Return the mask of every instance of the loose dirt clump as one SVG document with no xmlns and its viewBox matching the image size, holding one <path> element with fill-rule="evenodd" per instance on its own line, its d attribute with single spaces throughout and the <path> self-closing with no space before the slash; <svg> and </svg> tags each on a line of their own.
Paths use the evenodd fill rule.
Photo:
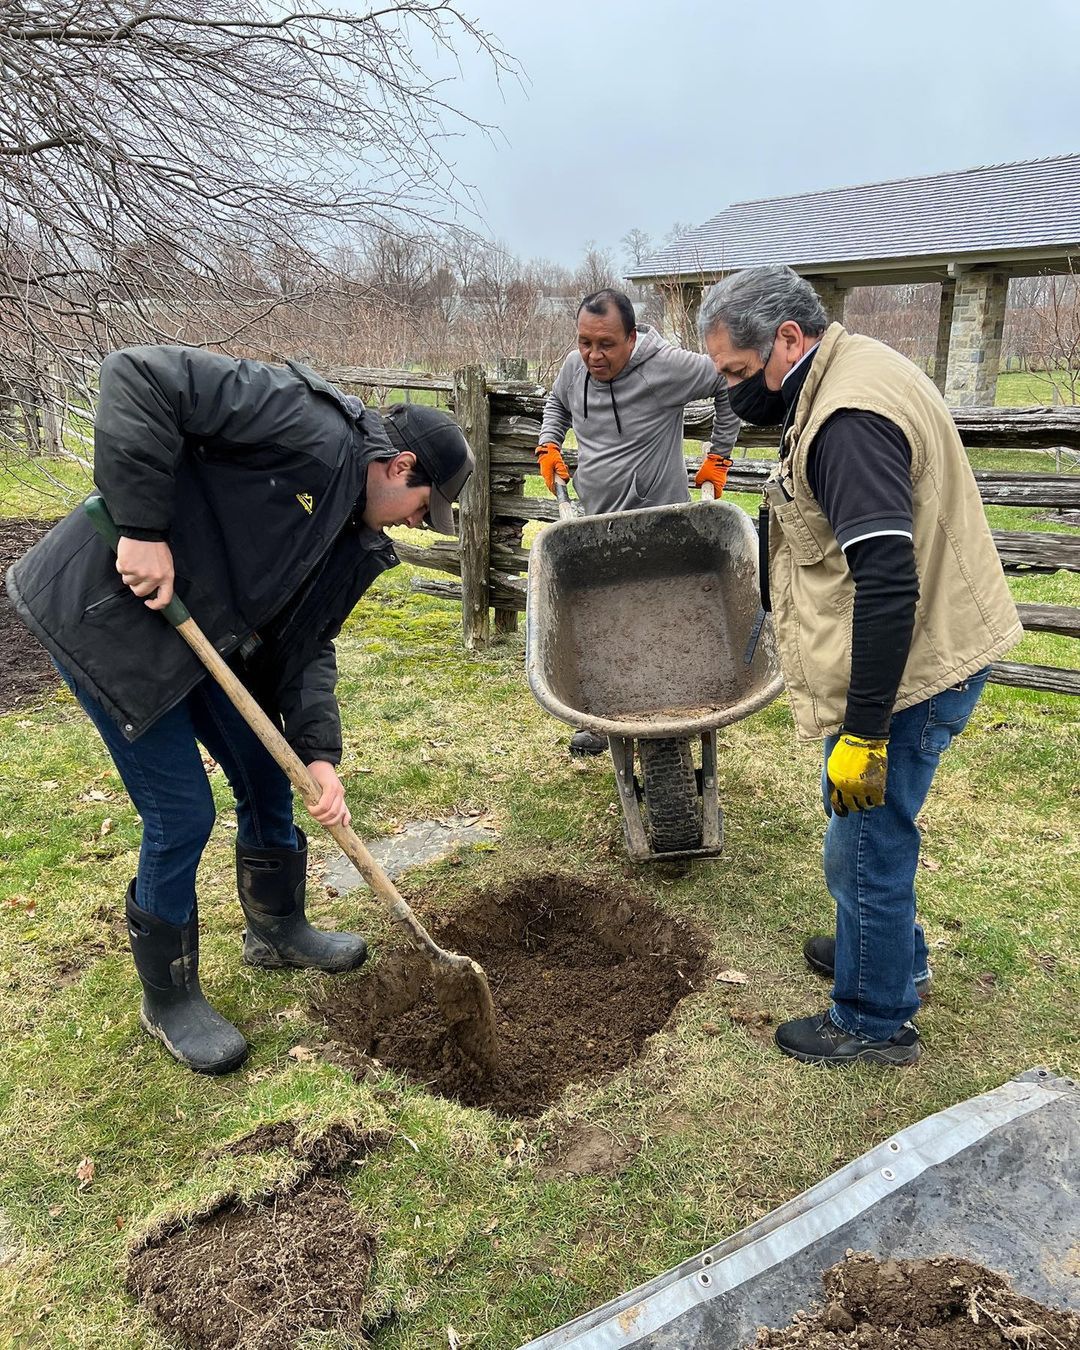
<svg viewBox="0 0 1080 1350">
<path fill-rule="evenodd" d="M 603 1128 L 580 1121 L 556 1132 L 546 1145 L 536 1173 L 539 1180 L 562 1180 L 588 1176 L 614 1176 L 624 1169 L 640 1152 L 642 1141 L 636 1138 L 617 1137 Z"/>
<path fill-rule="evenodd" d="M 457 1050 L 435 1005 L 426 962 L 411 952 L 387 954 L 366 978 L 334 985 L 313 1009 L 346 1051 L 405 1073 L 438 1095 L 512 1116 L 536 1116 L 571 1083 L 595 1080 L 622 1068 L 639 1055 L 647 1037 L 662 1028 L 681 999 L 692 991 L 704 965 L 704 941 L 687 923 L 666 916 L 645 899 L 561 875 L 546 875 L 480 896 L 473 906 L 433 930 L 439 944 L 475 958 L 487 972 L 496 1009 L 501 1061 L 499 1072 L 488 1078 Z"/>
<path fill-rule="evenodd" d="M 17 616 L 4 585 L 0 584 L 0 713 L 37 702 L 59 685 L 59 677 L 46 651 Z M 10 566 L 48 531 L 55 522 L 5 519 L 0 521 L 0 583 Z"/>
<path fill-rule="evenodd" d="M 824 1273 L 825 1305 L 812 1315 L 800 1314 L 786 1330 L 760 1329 L 753 1347 L 797 1347 L 801 1350 L 971 1350 L 1080 1350 L 1080 1315 L 1051 1309 L 1013 1292 L 1008 1278 L 964 1259 L 948 1255 L 922 1260 L 878 1260 L 868 1254 L 854 1254 Z"/>
<path fill-rule="evenodd" d="M 303 1143 L 294 1122 L 265 1125 L 218 1152 L 238 1155 L 286 1146 L 304 1163 L 300 1179 L 249 1202 L 230 1195 L 193 1220 L 166 1221 L 137 1243 L 130 1252 L 126 1286 L 162 1327 L 194 1350 L 290 1350 L 309 1332 L 331 1333 L 359 1340 L 374 1324 L 367 1294 L 375 1256 L 375 1239 L 349 1201 L 346 1190 L 328 1173 L 385 1143 L 387 1136 L 338 1125 Z"/>
</svg>

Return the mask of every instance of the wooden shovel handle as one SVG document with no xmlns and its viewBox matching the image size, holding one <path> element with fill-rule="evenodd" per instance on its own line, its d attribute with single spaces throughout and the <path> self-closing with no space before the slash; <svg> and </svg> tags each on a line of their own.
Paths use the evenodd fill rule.
<svg viewBox="0 0 1080 1350">
<path fill-rule="evenodd" d="M 309 811 L 319 800 L 323 791 L 302 761 L 249 692 L 221 657 L 191 617 L 176 625 L 177 630 L 192 649 L 303 798 Z M 392 881 L 349 825 L 339 824 L 325 827 L 377 896 L 386 906 L 392 919 L 406 930 L 415 946 L 425 951 L 434 960 L 454 966 L 466 960 L 439 947 L 398 892 Z"/>
</svg>

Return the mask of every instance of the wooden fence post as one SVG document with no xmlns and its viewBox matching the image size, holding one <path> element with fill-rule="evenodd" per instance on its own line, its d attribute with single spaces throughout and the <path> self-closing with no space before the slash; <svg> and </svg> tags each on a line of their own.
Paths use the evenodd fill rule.
<svg viewBox="0 0 1080 1350">
<path fill-rule="evenodd" d="M 528 377 L 528 362 L 526 357 L 500 357 L 498 363 L 498 375 L 501 380 L 514 381 L 526 381 Z"/>
<path fill-rule="evenodd" d="M 511 520 L 493 521 L 491 528 L 492 543 L 497 549 L 504 546 L 511 549 L 521 547 L 525 520 Z M 498 376 L 500 380 L 515 381 L 528 381 L 528 362 L 526 357 L 502 357 L 498 360 Z M 493 494 L 524 496 L 524 476 L 520 474 L 498 474 L 493 477 L 492 486 Z M 495 633 L 500 635 L 518 632 L 518 610 L 496 607 L 494 613 Z"/>
<path fill-rule="evenodd" d="M 471 650 L 487 645 L 490 639 L 489 587 L 491 494 L 490 471 L 490 412 L 489 399 L 483 367 L 476 365 L 459 370 L 454 376 L 454 405 L 457 420 L 474 454 L 477 467 L 463 492 L 460 507 L 460 556 L 461 562 L 463 635 L 465 647 Z"/>
</svg>

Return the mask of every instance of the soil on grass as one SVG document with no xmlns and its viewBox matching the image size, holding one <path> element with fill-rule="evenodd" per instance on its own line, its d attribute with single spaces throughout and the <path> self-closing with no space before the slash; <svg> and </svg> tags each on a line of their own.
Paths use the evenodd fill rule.
<svg viewBox="0 0 1080 1350">
<path fill-rule="evenodd" d="M 0 584 L 0 714 L 24 706 L 33 706 L 60 684 L 59 677 L 46 651 L 17 616 L 4 585 Z M 0 519 L 0 583 L 9 567 L 46 533 L 54 523 L 30 520 Z"/>
<path fill-rule="evenodd" d="M 536 1173 L 539 1180 L 564 1180 L 587 1176 L 614 1176 L 623 1170 L 639 1153 L 643 1141 L 634 1137 L 617 1136 L 599 1126 L 584 1122 L 576 1122 L 556 1131 L 545 1147 Z"/>
<path fill-rule="evenodd" d="M 353 1066 L 381 1064 L 401 1071 L 439 1095 L 510 1116 L 534 1116 L 558 1097 L 568 1084 L 601 1079 L 636 1059 L 648 1037 L 663 1027 L 682 998 L 693 991 L 705 965 L 705 941 L 687 922 L 665 915 L 639 896 L 552 873 L 480 895 L 470 907 L 432 929 L 439 944 L 475 958 L 487 972 L 496 1010 L 501 1062 L 496 1074 L 486 1077 L 455 1047 L 435 1004 L 426 961 L 411 952 L 389 952 L 365 978 L 330 985 L 314 1008 Z"/>
<path fill-rule="evenodd" d="M 306 1165 L 299 1181 L 247 1203 L 230 1196 L 193 1221 L 165 1222 L 135 1246 L 128 1257 L 127 1287 L 164 1329 L 195 1350 L 291 1350 L 310 1332 L 333 1333 L 357 1342 L 375 1326 L 368 1291 L 375 1255 L 375 1239 L 331 1172 L 386 1142 L 386 1136 L 337 1126 L 301 1145 L 295 1124 L 285 1122 L 262 1127 L 220 1151 L 239 1155 L 286 1146 Z"/>
<path fill-rule="evenodd" d="M 800 1313 L 786 1329 L 760 1329 L 753 1347 L 797 1347 L 801 1350 L 963 1350 L 1080 1350 L 1080 1315 L 1048 1308 L 1012 1291 L 1009 1279 L 967 1260 L 948 1255 L 922 1260 L 878 1260 L 867 1254 L 853 1254 L 823 1274 L 825 1304 L 812 1314 Z"/>
</svg>

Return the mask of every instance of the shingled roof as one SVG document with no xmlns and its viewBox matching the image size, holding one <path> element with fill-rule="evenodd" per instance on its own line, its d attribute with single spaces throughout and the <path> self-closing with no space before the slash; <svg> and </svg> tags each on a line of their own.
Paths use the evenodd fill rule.
<svg viewBox="0 0 1080 1350">
<path fill-rule="evenodd" d="M 912 267 L 940 271 L 950 262 L 1025 261 L 1080 252 L 1080 155 L 1067 155 L 734 204 L 640 264 L 629 277 L 633 280 L 667 277 L 706 278 L 762 263 L 784 262 L 807 274 Z"/>
</svg>

